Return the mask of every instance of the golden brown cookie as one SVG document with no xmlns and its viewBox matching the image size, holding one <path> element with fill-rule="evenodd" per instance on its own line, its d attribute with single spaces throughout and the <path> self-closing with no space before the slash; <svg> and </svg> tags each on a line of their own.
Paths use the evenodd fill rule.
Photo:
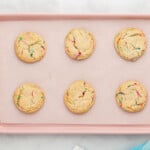
<svg viewBox="0 0 150 150">
<path fill-rule="evenodd" d="M 25 32 L 21 33 L 16 39 L 15 44 L 15 51 L 18 58 L 23 61 L 29 63 L 33 63 L 38 61 L 42 59 L 44 56 L 46 52 L 46 45 L 44 40 L 41 36 L 36 33 L 32 32 Z"/>
<path fill-rule="evenodd" d="M 26 83 L 21 85 L 15 90 L 14 95 L 14 102 L 17 108 L 21 111 L 25 113 L 32 113 L 38 111 L 43 105 L 45 100 L 45 96 L 43 90 L 38 86 L 32 83 Z"/>
<path fill-rule="evenodd" d="M 147 101 L 147 95 L 148 95 L 146 90 L 145 88 L 140 82 L 136 81 L 132 80 L 134 81 L 128 81 L 121 84 L 118 88 L 116 92 L 116 100 L 118 105 L 124 110 L 130 112 L 138 112 L 142 110 L 144 108 Z"/>
<path fill-rule="evenodd" d="M 79 28 L 77 29 L 72 29 L 67 35 L 65 39 L 65 50 L 69 57 L 73 58 L 71 59 L 80 60 L 86 59 L 93 53 L 95 46 L 95 40 L 92 34 L 89 32 L 83 29 L 79 29 Z"/>
<path fill-rule="evenodd" d="M 146 50 L 147 46 L 145 34 L 139 29 L 135 28 L 126 28 L 122 30 L 115 36 L 114 44 L 116 51 L 119 55 L 121 57 L 126 60 L 131 61 L 135 61 L 143 55 Z"/>
<path fill-rule="evenodd" d="M 88 111 L 93 105 L 95 101 L 95 92 L 92 86 L 88 83 L 82 80 L 78 80 L 78 81 L 73 82 L 70 86 L 65 93 L 64 98 L 64 102 L 67 108 L 72 112 L 78 114 L 84 113 Z"/>
</svg>

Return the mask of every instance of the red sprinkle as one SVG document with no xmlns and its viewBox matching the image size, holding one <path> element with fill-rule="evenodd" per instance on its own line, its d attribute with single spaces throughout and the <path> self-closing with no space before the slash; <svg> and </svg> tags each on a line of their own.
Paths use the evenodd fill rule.
<svg viewBox="0 0 150 150">
<path fill-rule="evenodd" d="M 137 95 L 140 97 L 142 97 L 138 91 L 136 90 Z"/>
<path fill-rule="evenodd" d="M 73 41 L 71 42 L 75 44 L 76 43 L 74 39 Z"/>
<path fill-rule="evenodd" d="M 33 90 L 31 94 L 32 96 L 33 97 L 34 97 L 33 92 Z"/>
<path fill-rule="evenodd" d="M 81 55 L 81 52 L 78 52 L 78 55 Z"/>
<path fill-rule="evenodd" d="M 79 51 L 75 59 L 77 59 L 82 53 Z"/>
</svg>

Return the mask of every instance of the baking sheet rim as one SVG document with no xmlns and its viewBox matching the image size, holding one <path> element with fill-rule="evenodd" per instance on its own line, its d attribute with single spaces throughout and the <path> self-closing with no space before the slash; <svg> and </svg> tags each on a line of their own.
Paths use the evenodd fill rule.
<svg viewBox="0 0 150 150">
<path fill-rule="evenodd" d="M 9 134 L 24 134 L 28 133 L 33 134 L 39 133 L 37 134 L 50 134 L 48 133 L 55 134 L 80 134 L 130 134 L 149 134 L 150 132 L 150 125 L 104 125 L 78 125 L 48 124 L 13 124 L 1 123 L 0 126 L 0 133 Z M 146 14 L 59 14 L 39 13 L 25 13 L 15 14 L 3 13 L 5 14 L 0 14 L 0 21 L 23 20 L 37 20 L 58 19 L 106 19 L 150 19 L 150 15 Z"/>
</svg>

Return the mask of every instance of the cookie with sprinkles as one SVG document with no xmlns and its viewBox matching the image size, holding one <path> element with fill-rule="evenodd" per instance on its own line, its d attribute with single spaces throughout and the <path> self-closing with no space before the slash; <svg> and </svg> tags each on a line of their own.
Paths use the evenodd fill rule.
<svg viewBox="0 0 150 150">
<path fill-rule="evenodd" d="M 44 92 L 40 87 L 35 84 L 31 83 L 26 83 L 21 85 L 15 90 L 14 94 L 13 99 L 14 97 L 14 102 L 17 108 L 21 111 L 25 113 L 32 113 L 38 111 L 43 105 L 45 101 L 45 97 Z"/>
<path fill-rule="evenodd" d="M 146 88 L 139 82 L 137 81 L 132 80 L 134 81 L 128 81 L 121 84 L 118 88 L 116 92 L 116 101 L 119 106 L 124 110 L 130 112 L 138 112 L 144 109 L 145 105 L 147 101 L 147 98 L 148 96 Z"/>
<path fill-rule="evenodd" d="M 39 34 L 32 32 L 24 32 L 22 33 L 16 38 L 15 43 L 15 52 L 18 58 L 23 61 L 29 63 L 33 63 L 41 60 L 44 56 L 46 52 L 46 45 L 44 40 Z"/>
<path fill-rule="evenodd" d="M 76 29 L 72 29 L 67 35 L 65 39 L 65 50 L 69 57 L 75 60 L 81 60 L 86 59 L 90 56 L 91 56 L 94 50 L 95 46 L 95 40 L 93 35 L 89 32 L 84 29 L 80 29 L 78 28 Z"/>
<path fill-rule="evenodd" d="M 146 51 L 147 45 L 145 34 L 140 29 L 136 28 L 126 28 L 122 30 L 115 36 L 114 43 L 114 44 L 116 51 L 120 57 L 126 60 L 131 61 L 135 61 L 141 57 L 144 53 Z"/>
<path fill-rule="evenodd" d="M 74 82 L 73 82 L 66 91 L 64 97 L 64 102 L 69 111 L 71 111 L 73 113 L 77 114 L 81 114 L 86 112 L 89 111 L 89 110 L 93 105 L 95 101 L 95 91 L 91 85 L 85 81 L 81 80 L 79 80 Z"/>
</svg>

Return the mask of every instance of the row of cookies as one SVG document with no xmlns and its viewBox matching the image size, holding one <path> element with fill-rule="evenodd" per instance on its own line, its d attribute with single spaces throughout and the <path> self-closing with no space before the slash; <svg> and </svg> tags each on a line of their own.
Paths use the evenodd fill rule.
<svg viewBox="0 0 150 150">
<path fill-rule="evenodd" d="M 126 28 L 124 29 L 123 29 L 115 36 L 114 41 L 114 46 L 116 51 L 119 55 L 122 58 L 129 61 L 135 61 L 143 55 L 146 50 L 146 46 L 147 47 L 145 34 L 140 29 L 136 28 Z M 95 46 L 95 39 L 93 35 L 89 32 L 82 29 L 74 29 L 70 31 L 66 37 L 65 42 L 65 48 L 66 52 L 72 59 L 79 60 L 87 59 L 93 53 Z"/>
<path fill-rule="evenodd" d="M 145 34 L 139 29 L 135 28 L 127 28 L 122 30 L 115 36 L 114 40 L 114 44 L 116 51 L 119 55 L 122 58 L 126 60 L 133 61 L 137 60 L 139 58 L 143 55 L 146 50 L 146 46 L 147 47 Z M 37 62 L 43 58 L 46 52 L 46 45 L 45 41 L 41 36 L 36 33 L 32 32 L 22 32 L 17 38 L 15 42 L 15 51 L 18 58 L 23 61 L 29 63 Z M 75 60 L 82 60 L 86 59 L 90 56 L 91 56 L 94 51 L 95 47 L 95 39 L 93 35 L 89 32 L 83 29 L 72 29 L 67 35 L 65 39 L 65 51 L 68 55 L 71 58 Z"/>
<path fill-rule="evenodd" d="M 32 32 L 23 32 L 16 38 L 15 45 L 15 51 L 18 58 L 24 62 L 31 63 L 33 63 L 41 60 L 44 56 L 46 52 L 46 45 L 45 41 L 39 34 Z M 93 35 L 87 31 L 82 29 L 73 29 L 67 34 L 65 42 L 65 50 L 68 55 L 69 56 L 73 59 L 80 60 L 88 58 L 93 52 L 95 45 L 95 41 Z"/>
<path fill-rule="evenodd" d="M 64 103 L 68 109 L 70 111 L 77 114 L 81 114 L 86 112 L 92 108 L 92 107 L 95 102 L 96 97 L 96 93 L 94 89 L 90 84 L 83 80 L 77 80 L 79 81 L 74 81 L 68 88 L 65 92 L 64 97 Z M 117 104 L 124 110 L 130 112 L 138 112 L 142 110 L 144 108 L 147 101 L 147 96 L 148 96 L 146 88 L 140 82 L 136 81 L 128 81 L 121 84 L 116 91 L 116 96 L 115 94 Z M 46 97 L 43 90 L 38 86 L 36 84 L 30 83 L 26 83 L 21 85 L 15 90 L 14 95 L 14 102 L 17 108 L 21 111 L 27 113 L 32 113 L 38 111 L 43 105 L 45 101 Z"/>
</svg>

